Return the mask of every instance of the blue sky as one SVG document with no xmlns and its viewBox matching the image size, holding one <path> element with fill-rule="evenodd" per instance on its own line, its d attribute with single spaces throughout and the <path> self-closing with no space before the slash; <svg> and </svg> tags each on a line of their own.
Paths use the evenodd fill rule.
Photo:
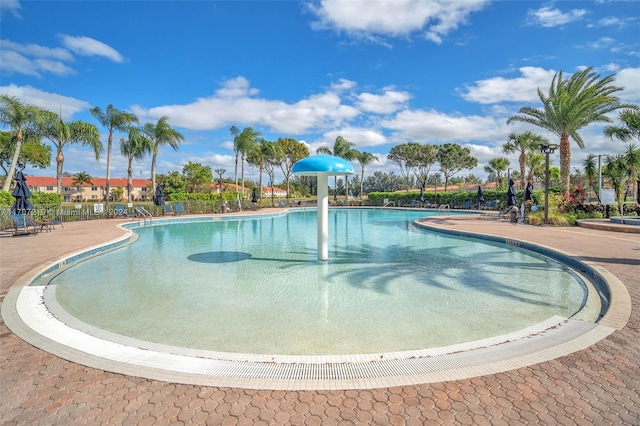
<svg viewBox="0 0 640 426">
<path fill-rule="evenodd" d="M 230 126 L 255 128 L 268 140 L 289 136 L 308 144 L 311 152 L 324 145 L 331 146 L 338 134 L 355 143 L 358 150 L 374 153 L 380 161 L 367 167 L 367 173 L 397 170 L 385 157 L 392 146 L 410 141 L 433 144 L 457 143 L 470 148 L 480 165 L 469 172 L 485 179 L 484 167 L 491 158 L 503 156 L 502 147 L 510 133 L 532 130 L 557 142 L 555 137 L 527 124 L 505 124 L 522 106 L 539 107 L 538 86 L 546 93 L 557 70 L 569 75 L 590 65 L 602 76 L 616 74 L 615 84 L 626 89 L 618 94 L 624 102 L 640 104 L 640 1 L 444 1 L 418 0 L 232 1 L 29 1 L 1 0 L 0 91 L 63 114 L 65 120 L 84 120 L 98 125 L 106 145 L 105 131 L 87 110 L 108 105 L 137 114 L 142 123 L 155 122 L 163 115 L 187 138 L 178 152 L 162 148 L 158 158 L 158 174 L 181 169 L 189 160 L 225 170 L 225 177 L 233 177 L 234 157 Z M 604 139 L 601 126 L 593 125 L 581 130 L 586 149 L 572 145 L 572 167 L 580 167 L 586 154 L 612 154 L 623 151 L 623 144 Z M 106 175 L 106 154 L 98 161 L 81 145 L 66 147 L 64 170 L 71 173 L 85 171 L 94 177 Z M 111 177 L 126 177 L 126 162 L 115 145 Z M 135 176 L 150 177 L 150 157 L 134 165 Z M 30 175 L 55 175 L 55 162 L 49 169 L 26 169 Z M 257 179 L 257 170 L 249 168 L 246 176 Z M 517 168 L 517 156 L 510 155 L 511 168 Z M 551 164 L 559 165 L 556 153 Z"/>
</svg>

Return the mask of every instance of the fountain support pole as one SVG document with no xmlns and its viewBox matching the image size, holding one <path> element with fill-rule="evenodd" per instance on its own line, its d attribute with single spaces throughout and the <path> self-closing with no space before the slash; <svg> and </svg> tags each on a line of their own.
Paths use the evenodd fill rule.
<svg viewBox="0 0 640 426">
<path fill-rule="evenodd" d="M 353 165 L 347 161 L 338 157 L 327 155 L 315 155 L 317 156 L 306 157 L 298 161 L 293 165 L 292 170 L 293 174 L 317 177 L 317 224 L 318 228 L 317 233 L 318 261 L 328 261 L 328 208 L 329 204 L 328 195 L 328 176 L 347 175 L 354 174 Z"/>
<path fill-rule="evenodd" d="M 317 195 L 318 199 L 317 212 L 318 234 L 317 233 L 318 253 L 318 260 L 323 261 L 328 261 L 328 173 L 318 173 L 317 180 Z"/>
</svg>

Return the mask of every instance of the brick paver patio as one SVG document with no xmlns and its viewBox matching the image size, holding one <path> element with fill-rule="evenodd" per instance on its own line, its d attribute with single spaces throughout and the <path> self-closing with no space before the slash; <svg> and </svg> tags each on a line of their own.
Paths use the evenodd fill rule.
<svg viewBox="0 0 640 426">
<path fill-rule="evenodd" d="M 426 424 L 489 424 L 640 425 L 640 315 L 635 307 L 640 303 L 640 235 L 579 228 L 533 227 L 471 217 L 464 218 L 433 218 L 429 223 L 446 228 L 505 236 L 552 247 L 601 265 L 620 279 L 628 289 L 634 309 L 625 327 L 585 350 L 551 361 L 503 373 L 458 381 L 372 390 L 324 391 L 266 391 L 181 385 L 110 373 L 69 362 L 30 346 L 0 323 L 0 424 L 50 425 L 91 424 L 304 424 L 308 425 L 361 424 L 421 425 Z M 0 302 L 17 279 L 35 267 L 65 254 L 118 237 L 123 232 L 114 226 L 117 220 L 68 223 L 52 232 L 32 236 L 0 236 Z"/>
</svg>

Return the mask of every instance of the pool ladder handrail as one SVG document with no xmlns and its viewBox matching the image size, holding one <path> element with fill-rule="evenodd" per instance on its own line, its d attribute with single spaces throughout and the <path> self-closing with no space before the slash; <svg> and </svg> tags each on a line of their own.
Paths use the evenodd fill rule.
<svg viewBox="0 0 640 426">
<path fill-rule="evenodd" d="M 146 225 L 147 219 L 152 222 L 153 218 L 153 215 L 143 207 L 139 206 L 134 208 L 138 216 L 138 222 L 143 221 L 143 225 Z"/>
<path fill-rule="evenodd" d="M 442 213 L 449 214 L 450 210 L 450 205 L 448 204 L 442 204 L 438 207 L 437 212 Z"/>
<path fill-rule="evenodd" d="M 387 201 L 383 204 L 382 208 L 384 208 L 390 205 L 392 205 L 394 207 L 396 206 L 395 201 Z"/>
</svg>

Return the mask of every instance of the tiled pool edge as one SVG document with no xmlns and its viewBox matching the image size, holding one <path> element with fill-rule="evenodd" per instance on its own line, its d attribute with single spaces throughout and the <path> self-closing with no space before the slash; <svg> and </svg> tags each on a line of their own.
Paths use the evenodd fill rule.
<svg viewBox="0 0 640 426">
<path fill-rule="evenodd" d="M 438 368 L 432 366 L 422 374 L 402 375 L 407 366 L 399 366 L 395 375 L 387 377 L 378 377 L 319 380 L 311 373 L 302 371 L 302 379 L 293 379 L 284 375 L 272 377 L 224 377 L 216 375 L 198 374 L 185 374 L 181 372 L 111 361 L 61 345 L 35 332 L 22 321 L 17 309 L 18 298 L 24 286 L 60 267 L 59 259 L 57 259 L 20 278 L 11 288 L 2 305 L 2 315 L 8 327 L 23 339 L 35 346 L 68 360 L 99 369 L 148 378 L 180 383 L 265 389 L 290 389 L 304 390 L 373 388 L 453 380 L 500 372 L 522 367 L 563 356 L 590 346 L 613 332 L 617 325 L 622 327 L 626 322 L 623 308 L 617 317 L 609 317 L 609 311 L 598 324 L 579 336 L 542 350 L 535 350 L 503 360 L 474 363 L 447 369 L 449 362 L 445 360 Z M 103 247 L 113 248 L 127 242 L 131 235 L 126 235 L 121 238 L 65 257 L 67 265 L 74 256 L 78 260 L 106 251 Z M 609 278 L 617 280 L 627 295 L 625 286 L 614 276 L 600 267 L 601 279 L 610 284 Z M 622 299 L 617 296 L 618 292 L 612 290 L 610 312 Z M 482 234 L 459 232 L 451 233 L 475 237 Z M 92 252 L 89 256 L 82 256 L 84 252 Z M 507 345 L 501 345 L 503 349 L 509 350 Z M 369 366 L 365 364 L 363 368 L 370 371 Z M 544 249 L 555 253 L 559 250 Z M 328 363 L 326 368 L 332 368 L 332 364 Z M 514 241 L 503 238 L 503 242 Z M 439 231 L 443 231 L 435 226 L 433 229 Z M 487 236 L 488 241 L 495 237 Z M 249 364 L 241 367 L 247 369 Z"/>
</svg>

